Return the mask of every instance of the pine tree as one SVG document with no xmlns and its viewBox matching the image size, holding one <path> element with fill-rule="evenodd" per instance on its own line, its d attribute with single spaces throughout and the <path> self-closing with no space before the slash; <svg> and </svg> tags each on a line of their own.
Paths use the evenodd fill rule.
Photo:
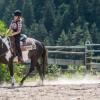
<svg viewBox="0 0 100 100">
<path fill-rule="evenodd" d="M 34 19 L 34 12 L 32 4 L 32 1 L 30 0 L 25 1 L 25 0 L 23 2 L 23 10 L 22 8 L 24 18 L 25 20 L 25 24 L 26 24 L 29 29 L 32 24 Z"/>
<path fill-rule="evenodd" d="M 100 33 L 97 27 L 96 23 L 93 23 L 91 26 L 90 30 L 92 37 L 93 44 L 94 43 L 100 43 L 100 38 L 99 40 L 100 34 Z"/>
<path fill-rule="evenodd" d="M 48 32 L 52 31 L 53 33 L 55 18 L 54 20 L 55 16 L 55 12 L 53 0 L 48 0 L 47 2 L 46 0 L 45 7 L 45 11 L 44 20 L 44 24 Z"/>
<path fill-rule="evenodd" d="M 68 38 L 64 31 L 62 31 L 62 32 L 59 38 L 58 37 L 57 45 L 63 46 L 64 45 L 68 45 Z"/>
<path fill-rule="evenodd" d="M 34 22 L 31 26 L 31 30 L 30 33 L 31 37 L 33 37 L 37 39 L 42 41 L 42 43 L 47 35 L 47 31 L 43 23 L 43 21 L 42 21 L 38 23 L 35 21 Z"/>
<path fill-rule="evenodd" d="M 6 0 L 0 0 L 0 20 L 3 16 L 3 14 L 5 10 L 5 4 Z"/>
<path fill-rule="evenodd" d="M 83 45 L 87 42 L 85 41 L 89 41 L 92 42 L 91 38 L 91 34 L 90 34 L 88 26 L 89 24 L 86 22 L 85 21 L 83 28 L 83 37 L 80 44 L 82 45 L 83 43 Z"/>
<path fill-rule="evenodd" d="M 62 27 L 64 30 L 66 34 L 68 32 L 71 21 L 70 16 L 70 11 L 69 10 L 70 6 L 65 5 L 67 6 L 63 8 L 66 8 L 63 15 Z"/>
<path fill-rule="evenodd" d="M 20 9 L 22 12 L 22 8 L 24 3 L 23 2 L 25 1 L 21 0 L 16 0 L 16 9 Z"/>
<path fill-rule="evenodd" d="M 15 5 L 15 1 L 13 0 L 9 0 L 8 5 L 9 6 L 5 5 L 7 6 L 4 13 L 3 20 L 9 25 L 12 18 L 12 15 L 15 9 L 16 9 Z"/>
<path fill-rule="evenodd" d="M 44 14 L 45 4 L 46 0 L 31 0 L 33 1 L 34 9 L 35 18 L 36 22 L 38 22 L 42 19 L 43 19 Z"/>
</svg>

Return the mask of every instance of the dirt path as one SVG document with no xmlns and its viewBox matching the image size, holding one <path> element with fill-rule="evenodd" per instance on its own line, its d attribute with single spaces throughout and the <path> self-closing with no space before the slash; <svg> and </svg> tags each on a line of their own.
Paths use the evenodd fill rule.
<svg viewBox="0 0 100 100">
<path fill-rule="evenodd" d="M 25 85 L 21 87 L 17 86 L 14 87 L 16 88 L 11 89 L 9 85 L 1 85 L 0 88 L 0 100 L 100 100 L 100 83 L 95 81 L 94 82 L 90 81 L 84 84 L 85 83 L 81 83 L 85 81 L 83 81 L 79 83 L 81 84 L 76 84 L 80 82 L 78 81 L 76 82 L 74 81 L 70 81 L 69 84 L 66 82 L 63 84 L 59 84 L 62 83 L 62 79 L 61 81 L 47 82 L 46 81 L 44 86 L 36 86 L 32 83 L 23 84 Z M 50 86 L 49 84 L 50 82 Z"/>
</svg>

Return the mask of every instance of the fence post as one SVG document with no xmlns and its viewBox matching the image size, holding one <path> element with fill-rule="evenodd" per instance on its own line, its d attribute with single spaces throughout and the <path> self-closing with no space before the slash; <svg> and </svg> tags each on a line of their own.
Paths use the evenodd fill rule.
<svg viewBox="0 0 100 100">
<path fill-rule="evenodd" d="M 90 41 L 86 41 L 85 44 L 85 65 L 87 70 L 88 70 L 92 69 L 89 67 L 91 67 L 90 63 L 91 65 L 91 52 L 87 52 L 89 51 L 87 50 L 91 48 L 87 46 L 91 46 L 89 45 L 90 43 Z"/>
</svg>

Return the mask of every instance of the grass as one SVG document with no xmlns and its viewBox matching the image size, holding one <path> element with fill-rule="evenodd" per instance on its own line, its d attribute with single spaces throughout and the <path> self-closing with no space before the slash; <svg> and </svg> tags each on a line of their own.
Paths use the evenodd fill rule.
<svg viewBox="0 0 100 100">
<path fill-rule="evenodd" d="M 84 77 L 86 74 L 86 67 L 82 65 L 81 66 L 77 66 L 69 65 L 67 70 L 62 71 L 61 67 L 57 65 L 49 65 L 48 67 L 48 71 L 46 73 L 46 79 L 50 80 L 54 80 L 60 77 L 64 77 L 70 79 L 77 78 L 75 79 L 80 79 L 84 78 Z M 27 73 L 28 69 L 29 68 L 24 65 L 20 65 L 20 64 L 18 65 L 14 64 L 14 76 L 16 80 L 16 82 L 17 82 L 19 83 L 24 75 Z M 3 64 L 1 65 L 0 66 L 0 81 L 1 83 L 6 82 L 10 82 L 10 76 L 8 71 L 7 70 L 6 66 Z M 30 81 L 35 81 L 39 79 L 39 75 L 37 72 L 32 74 L 25 80 L 29 82 Z M 93 77 L 92 73 L 88 73 L 88 75 Z M 98 77 L 100 74 L 100 73 L 98 73 Z"/>
</svg>

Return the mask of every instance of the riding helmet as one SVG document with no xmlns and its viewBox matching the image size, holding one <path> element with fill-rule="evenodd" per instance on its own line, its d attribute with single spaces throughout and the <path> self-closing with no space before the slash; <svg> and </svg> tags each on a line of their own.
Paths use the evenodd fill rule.
<svg viewBox="0 0 100 100">
<path fill-rule="evenodd" d="M 14 16 L 21 16 L 22 14 L 20 10 L 15 10 L 14 12 Z"/>
</svg>

